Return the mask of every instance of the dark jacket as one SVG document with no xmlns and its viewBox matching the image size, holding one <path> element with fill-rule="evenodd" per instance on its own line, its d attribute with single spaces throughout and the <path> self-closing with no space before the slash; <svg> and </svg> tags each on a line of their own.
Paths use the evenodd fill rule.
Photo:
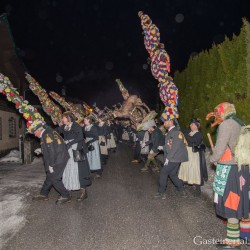
<svg viewBox="0 0 250 250">
<path fill-rule="evenodd" d="M 78 143 L 77 148 L 79 150 L 83 147 L 85 143 L 83 139 L 83 132 L 82 128 L 79 124 L 74 121 L 72 125 L 70 130 L 69 131 L 65 131 L 65 125 L 61 126 L 56 128 L 56 132 L 57 130 L 61 135 L 62 133 L 65 141 L 69 140 L 73 140 L 71 142 L 67 143 L 67 147 L 69 148 L 74 144 Z"/>
<path fill-rule="evenodd" d="M 43 155 L 45 168 L 45 172 L 49 170 L 49 166 L 53 167 L 54 166 L 62 164 L 65 166 L 67 162 L 69 159 L 69 155 L 66 144 L 65 144 L 63 139 L 62 138 L 56 131 L 49 128 L 47 128 L 43 133 L 41 139 L 40 138 L 41 143 L 41 147 Z"/>
<path fill-rule="evenodd" d="M 192 147 L 193 145 L 196 146 L 200 145 L 203 141 L 202 133 L 198 131 L 199 132 L 197 132 L 192 136 L 191 136 L 188 134 L 192 131 L 190 130 L 184 130 L 183 133 L 187 141 L 188 145 L 188 146 Z"/>
<path fill-rule="evenodd" d="M 73 145 L 77 143 L 77 150 L 79 150 L 83 149 L 85 155 L 85 159 L 86 160 L 77 162 L 79 173 L 79 178 L 81 186 L 81 187 L 85 187 L 91 185 L 90 172 L 88 160 L 86 155 L 88 152 L 88 148 L 83 136 L 83 132 L 82 128 L 79 124 L 74 121 L 69 131 L 65 131 L 65 125 L 62 126 L 57 128 L 57 132 L 58 131 L 62 134 L 63 134 L 65 140 L 73 140 L 68 143 L 67 144 L 67 148 L 69 148 Z"/>
<path fill-rule="evenodd" d="M 110 133 L 116 134 L 115 133 L 115 126 L 112 122 L 109 127 L 110 131 Z"/>
<path fill-rule="evenodd" d="M 88 144 L 89 144 L 95 141 L 99 140 L 99 136 L 98 129 L 96 125 L 92 125 L 91 129 L 89 130 L 91 131 L 86 131 L 84 126 L 83 128 L 83 132 L 85 136 L 85 138 L 92 138 L 92 140 L 88 141 L 87 145 Z"/>
<path fill-rule="evenodd" d="M 118 123 L 118 125 L 116 122 L 115 127 L 115 133 L 118 140 L 121 140 L 122 138 L 123 126 L 122 125 Z"/>
<path fill-rule="evenodd" d="M 139 139 L 136 141 L 140 142 L 143 141 L 144 136 L 146 132 L 146 131 L 141 130 L 141 131 L 136 132 L 136 139 Z"/>
<path fill-rule="evenodd" d="M 197 146 L 203 143 L 203 137 L 201 132 L 200 131 L 196 132 L 193 136 L 190 136 L 189 134 L 191 130 L 184 130 L 183 132 L 189 147 L 196 146 Z M 201 186 L 204 185 L 204 181 L 206 181 L 208 180 L 208 176 L 206 162 L 205 155 L 204 151 L 198 151 L 200 152 L 196 152 L 199 154 L 200 164 L 201 185 Z"/>
<path fill-rule="evenodd" d="M 150 135 L 150 140 L 145 143 L 146 145 L 150 145 L 151 146 L 151 150 L 153 150 L 155 154 L 156 152 L 157 154 L 158 150 L 157 148 L 160 146 L 163 146 L 164 144 L 164 136 L 161 130 L 157 127 L 156 127 L 152 133 Z"/>
<path fill-rule="evenodd" d="M 180 131 L 175 127 L 174 127 L 167 133 L 165 137 L 164 154 L 164 160 L 165 162 L 166 158 L 170 161 L 168 162 L 184 162 L 188 161 L 188 154 L 187 150 L 186 145 L 184 142 L 185 138 L 182 132 Z"/>
<path fill-rule="evenodd" d="M 109 127 L 106 123 L 105 123 L 101 126 L 96 127 L 98 128 L 98 135 L 101 136 L 105 136 L 106 140 L 109 134 L 110 134 Z"/>
</svg>

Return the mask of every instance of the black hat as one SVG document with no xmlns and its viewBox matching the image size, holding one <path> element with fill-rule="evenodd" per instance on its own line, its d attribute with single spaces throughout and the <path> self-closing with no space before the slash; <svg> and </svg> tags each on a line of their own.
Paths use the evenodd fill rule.
<svg viewBox="0 0 250 250">
<path fill-rule="evenodd" d="M 196 118 L 194 118 L 190 120 L 190 125 L 193 123 L 196 125 L 198 129 L 201 127 L 200 121 Z"/>
</svg>

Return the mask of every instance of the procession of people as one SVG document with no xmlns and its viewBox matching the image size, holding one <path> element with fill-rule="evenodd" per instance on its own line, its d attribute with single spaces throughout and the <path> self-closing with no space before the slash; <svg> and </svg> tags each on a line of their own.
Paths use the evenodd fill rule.
<svg viewBox="0 0 250 250">
<path fill-rule="evenodd" d="M 22 99 L 10 83 L 9 79 L 5 77 L 1 83 L 5 89 L 9 89 L 6 94 L 10 100 L 18 106 L 23 106 L 19 110 L 28 121 L 27 126 L 28 131 L 40 139 L 46 177 L 39 194 L 33 197 L 33 201 L 47 201 L 52 187 L 58 192 L 58 198 L 56 204 L 72 203 L 72 192 L 78 192 L 77 201 L 83 203 L 91 192 L 86 192 L 91 188 L 92 182 L 102 178 L 110 155 L 120 152 L 116 150 L 117 144 L 126 143 L 133 148 L 131 164 L 143 166 L 139 170 L 142 175 L 151 171 L 159 175 L 158 189 L 152 199 L 166 200 L 169 193 L 168 188 L 168 177 L 172 181 L 176 189 L 175 194 L 183 198 L 188 197 L 187 186 L 191 186 L 196 197 L 200 196 L 202 192 L 201 188 L 208 179 L 207 164 L 205 157 L 205 151 L 210 150 L 209 164 L 214 164 L 216 168 L 213 186 L 215 207 L 217 215 L 227 220 L 226 235 L 225 240 L 219 243 L 218 247 L 224 249 L 236 249 L 244 242 L 250 245 L 250 206 L 249 189 L 250 185 L 249 166 L 249 156 L 250 128 L 236 116 L 236 109 L 232 103 L 224 102 L 215 107 L 214 111 L 205 116 L 207 120 L 214 116 L 212 127 L 218 126 L 216 136 L 216 142 L 214 147 L 211 137 L 208 137 L 210 145 L 205 146 L 205 141 L 201 132 L 201 120 L 194 118 L 190 119 L 189 128 L 181 128 L 176 115 L 169 114 L 170 110 L 162 114 L 158 121 L 156 111 L 150 111 L 137 96 L 128 94 L 125 88 L 120 84 L 122 90 L 126 97 L 120 109 L 106 112 L 87 112 L 83 113 L 74 106 L 61 99 L 57 99 L 69 110 L 62 113 L 53 127 L 48 126 L 37 110 Z M 148 110 L 143 112 L 142 108 Z"/>
<path fill-rule="evenodd" d="M 91 184 L 105 177 L 104 173 L 112 154 L 121 154 L 117 148 L 120 144 L 129 145 L 133 150 L 127 167 L 141 166 L 138 170 L 142 176 L 151 173 L 158 175 L 157 189 L 151 199 L 166 200 L 169 194 L 169 178 L 175 187 L 175 195 L 186 198 L 191 194 L 187 190 L 193 190 L 193 195 L 198 199 L 202 194 L 202 187 L 208 180 L 208 167 L 212 164 L 216 167 L 213 185 L 215 209 L 217 215 L 226 221 L 226 236 L 224 241 L 219 243 L 218 247 L 224 249 L 237 249 L 241 244 L 241 240 L 250 245 L 250 211 L 249 140 L 250 130 L 241 119 L 236 116 L 236 110 L 234 104 L 227 102 L 222 102 L 210 113 L 199 119 L 190 115 L 190 122 L 181 127 L 178 120 L 180 115 L 178 111 L 178 89 L 169 75 L 170 69 L 170 59 L 160 40 L 159 30 L 152 22 L 149 16 L 140 11 L 138 14 L 142 25 L 145 46 L 150 56 L 151 70 L 154 77 L 158 81 L 159 93 L 160 98 L 165 108 L 162 114 L 158 114 L 144 103 L 139 96 L 129 93 L 120 80 L 116 80 L 124 100 L 120 107 L 105 108 L 101 110 L 94 105 L 90 107 L 85 103 L 79 107 L 53 92 L 48 93 L 28 73 L 27 76 L 32 92 L 38 96 L 44 111 L 51 119 L 53 124 L 48 124 L 35 108 L 26 101 L 17 91 L 7 77 L 0 73 L 0 90 L 16 107 L 27 121 L 27 131 L 40 139 L 41 151 L 44 161 L 44 166 L 46 177 L 39 194 L 33 197 L 33 201 L 48 201 L 50 191 L 52 187 L 58 192 L 57 205 L 72 203 L 73 192 L 77 192 L 76 202 L 84 202 L 91 193 Z M 202 119 L 214 117 L 213 127 L 217 126 L 215 147 L 209 134 L 208 143 L 202 132 Z M 208 162 L 205 156 L 206 151 L 209 156 Z M 50 98 L 54 99 L 58 105 L 53 102 Z"/>
<path fill-rule="evenodd" d="M 31 123 L 28 130 L 41 140 L 41 147 L 45 166 L 46 178 L 39 195 L 32 197 L 34 201 L 47 201 L 52 187 L 59 193 L 56 204 L 72 203 L 72 192 L 78 191 L 77 201 L 82 202 L 88 198 L 87 189 L 91 188 L 92 182 L 102 178 L 110 155 L 116 153 L 117 144 L 124 143 L 133 148 L 131 164 L 135 166 L 142 166 L 139 170 L 143 176 L 151 171 L 158 175 L 158 189 L 152 199 L 166 200 L 168 196 L 168 177 L 176 188 L 175 194 L 183 198 L 187 198 L 191 192 L 187 192 L 187 187 L 191 187 L 194 196 L 199 197 L 203 193 L 201 188 L 208 179 L 207 167 L 213 163 L 216 167 L 215 176 L 213 186 L 215 207 L 217 215 L 227 220 L 226 236 L 224 242 L 219 242 L 218 247 L 224 249 L 237 249 L 243 239 L 245 243 L 250 244 L 250 208 L 249 189 L 250 185 L 249 168 L 249 145 L 250 131 L 248 126 L 236 116 L 236 110 L 232 103 L 224 102 L 215 107 L 214 111 L 205 116 L 207 120 L 214 116 L 212 127 L 218 126 L 216 136 L 215 147 L 210 136 L 208 138 L 210 145 L 206 145 L 201 130 L 201 119 L 191 118 L 187 128 L 181 127 L 177 119 L 178 115 L 177 111 L 172 108 L 167 108 L 158 121 L 156 111 L 150 111 L 137 96 L 129 94 L 120 81 L 119 83 L 120 90 L 125 97 L 120 109 L 115 110 L 88 112 L 83 115 L 74 107 L 70 106 L 71 111 L 67 111 L 62 114 L 57 126 L 52 129 L 44 123 L 42 119 Z M 206 161 L 205 152 L 211 157 Z M 68 105 L 64 99 L 62 105 Z M 146 107 L 147 112 L 141 112 Z"/>
<path fill-rule="evenodd" d="M 169 192 L 167 188 L 169 177 L 176 189 L 176 194 L 186 199 L 188 195 L 185 190 L 187 185 L 194 187 L 196 197 L 201 195 L 201 187 L 208 178 L 205 156 L 206 147 L 201 131 L 201 122 L 196 118 L 192 118 L 189 125 L 189 129 L 179 127 L 175 119 L 165 119 L 163 125 L 165 130 L 152 119 L 144 123 L 143 130 L 137 131 L 131 125 L 123 126 L 121 121 L 117 120 L 104 121 L 100 119 L 96 121 L 87 116 L 80 126 L 72 112 L 65 112 L 62 116 L 62 124 L 54 129 L 38 124 L 32 131 L 36 137 L 40 137 L 46 175 L 46 179 L 39 194 L 32 199 L 38 201 L 47 201 L 52 187 L 58 192 L 59 196 L 56 203 L 63 204 L 72 202 L 71 191 L 79 191 L 77 201 L 82 201 L 88 198 L 87 187 L 91 186 L 93 180 L 101 178 L 109 155 L 115 153 L 117 143 L 123 143 L 133 146 L 133 158 L 130 164 L 145 165 L 141 169 L 142 174 L 149 172 L 159 173 L 159 187 L 157 192 L 152 198 L 165 200 Z M 219 125 L 216 143 L 210 154 L 210 162 L 216 165 L 216 173 L 213 187 L 215 194 L 215 206 L 217 215 L 227 220 L 226 240 L 218 245 L 218 248 L 237 249 L 243 239 L 248 244 L 250 240 L 250 201 L 248 196 L 250 183 L 249 172 L 249 165 L 237 165 L 234 152 L 244 122 L 237 117 L 234 105 L 229 103 L 222 103 L 206 118 L 215 117 L 214 124 Z"/>
</svg>

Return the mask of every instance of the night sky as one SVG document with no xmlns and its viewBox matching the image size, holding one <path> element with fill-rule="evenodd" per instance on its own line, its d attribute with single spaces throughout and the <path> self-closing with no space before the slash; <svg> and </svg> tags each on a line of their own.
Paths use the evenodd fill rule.
<svg viewBox="0 0 250 250">
<path fill-rule="evenodd" d="M 114 79 L 120 78 L 131 93 L 140 95 L 143 100 L 153 108 L 158 100 L 157 81 L 152 77 L 149 66 L 147 69 L 147 59 L 148 55 L 143 43 L 142 31 L 137 12 L 141 10 L 148 14 L 160 30 L 161 40 L 170 56 L 171 62 L 171 76 L 177 70 L 183 70 L 190 56 L 205 49 L 209 49 L 213 43 L 219 43 L 223 41 L 224 35 L 231 37 L 233 33 L 238 34 L 242 23 L 241 18 L 245 16 L 250 20 L 250 0 L 244 0 L 155 0 L 69 0 L 26 0 L 6 1 L 0 0 L 0 13 L 9 12 L 9 21 L 15 42 L 18 49 L 18 53 L 30 73 L 48 90 L 60 91 L 62 85 L 67 85 L 67 95 L 80 98 L 91 104 L 96 101 L 98 106 L 111 105 L 123 100 Z"/>
</svg>

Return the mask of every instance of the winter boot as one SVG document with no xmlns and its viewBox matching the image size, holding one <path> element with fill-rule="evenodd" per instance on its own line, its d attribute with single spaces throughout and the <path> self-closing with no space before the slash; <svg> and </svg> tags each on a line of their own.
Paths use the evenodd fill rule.
<svg viewBox="0 0 250 250">
<path fill-rule="evenodd" d="M 148 172 L 149 171 L 149 167 L 145 165 L 141 170 L 141 172 Z"/>
<path fill-rule="evenodd" d="M 69 203 L 71 203 L 71 201 L 72 201 L 70 196 L 68 197 L 63 197 L 59 198 L 56 202 L 57 205 Z"/>
<path fill-rule="evenodd" d="M 37 195 L 33 197 L 32 200 L 35 201 L 48 201 L 49 200 L 48 196 L 42 195 Z"/>
<path fill-rule="evenodd" d="M 85 188 L 80 188 L 80 195 L 81 196 L 77 197 L 77 201 L 83 201 L 83 200 L 88 198 L 87 191 L 87 189 Z"/>
</svg>

